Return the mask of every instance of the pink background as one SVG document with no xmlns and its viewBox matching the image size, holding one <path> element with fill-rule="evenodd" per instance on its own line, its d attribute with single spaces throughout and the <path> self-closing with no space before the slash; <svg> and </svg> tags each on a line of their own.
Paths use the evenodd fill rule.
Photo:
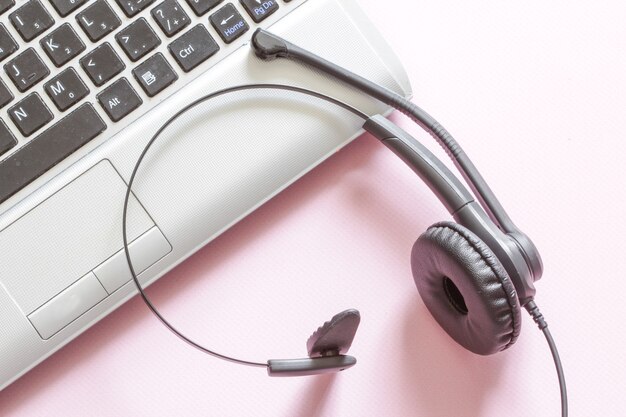
<svg viewBox="0 0 626 417">
<path fill-rule="evenodd" d="M 240 367 L 201 355 L 168 334 L 135 298 L 0 394 L 0 415 L 7 416 L 383 416 L 555 416 L 559 414 L 558 385 L 546 343 L 525 315 L 522 337 L 509 351 L 490 357 L 478 357 L 455 345 L 430 317 L 416 291 L 410 274 L 409 255 L 412 243 L 431 223 L 447 218 L 442 207 L 409 170 L 371 137 L 363 136 L 204 249 L 151 288 L 151 294 L 172 320 L 216 349 L 251 359 L 304 356 L 306 338 L 320 324 L 345 307 L 360 308 L 363 319 L 352 352 L 360 361 L 356 367 L 337 376 L 294 379 L 270 379 L 263 370 Z M 622 1 L 585 1 L 463 2 L 450 0 L 389 2 L 362 0 L 362 5 L 405 64 L 415 90 L 415 101 L 432 113 L 458 138 L 516 221 L 536 241 L 547 267 L 536 299 L 550 323 L 564 362 L 569 387 L 571 416 L 624 416 L 626 387 L 625 282 L 626 189 L 623 184 L 626 152 L 626 4 Z M 393 117 L 428 144 L 434 143 L 398 116 Z"/>
</svg>

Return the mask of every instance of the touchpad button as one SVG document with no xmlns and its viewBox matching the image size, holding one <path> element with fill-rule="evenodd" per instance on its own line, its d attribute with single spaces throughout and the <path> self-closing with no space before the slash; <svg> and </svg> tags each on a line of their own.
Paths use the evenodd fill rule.
<svg viewBox="0 0 626 417">
<path fill-rule="evenodd" d="M 104 160 L 97 164 L 0 232 L 0 281 L 24 313 L 28 315 L 88 274 L 97 266 L 120 250 L 122 246 L 121 217 L 126 185 L 109 161 Z M 128 230 L 130 242 L 154 227 L 150 216 L 133 196 L 129 205 Z"/>
</svg>

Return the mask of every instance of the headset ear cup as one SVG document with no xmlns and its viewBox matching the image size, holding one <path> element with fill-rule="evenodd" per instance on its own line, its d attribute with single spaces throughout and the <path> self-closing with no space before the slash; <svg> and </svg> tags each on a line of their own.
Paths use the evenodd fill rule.
<svg viewBox="0 0 626 417">
<path fill-rule="evenodd" d="M 506 271 L 489 247 L 467 228 L 452 222 L 441 222 L 432 226 L 418 238 L 412 249 L 411 262 L 414 279 L 419 292 L 425 304 L 434 318 L 454 340 L 472 352 L 483 355 L 493 354 L 508 348 L 515 342 L 520 332 L 521 324 L 521 310 L 515 289 Z"/>
</svg>

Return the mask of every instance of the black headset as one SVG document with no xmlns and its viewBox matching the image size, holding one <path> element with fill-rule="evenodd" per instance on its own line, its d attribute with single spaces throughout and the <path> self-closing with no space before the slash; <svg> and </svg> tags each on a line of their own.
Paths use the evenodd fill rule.
<svg viewBox="0 0 626 417">
<path fill-rule="evenodd" d="M 428 150 L 409 134 L 381 115 L 369 116 L 348 104 L 323 94 L 294 86 L 271 84 L 254 84 L 231 87 L 206 95 L 184 107 L 161 126 L 148 143 L 137 161 L 128 184 L 123 210 L 123 237 L 126 256 L 133 280 L 147 306 L 170 330 L 186 342 L 208 354 L 236 363 L 266 368 L 270 376 L 298 376 L 340 371 L 355 365 L 357 360 L 347 354 L 360 320 L 358 310 L 348 310 L 338 314 L 318 329 L 307 341 L 308 358 L 269 360 L 265 362 L 246 361 L 217 353 L 202 346 L 182 334 L 163 317 L 148 298 L 138 280 L 129 251 L 127 232 L 127 210 L 133 184 L 142 161 L 152 145 L 166 128 L 185 112 L 213 98 L 238 91 L 258 89 L 278 89 L 313 96 L 341 107 L 364 119 L 363 128 L 377 138 L 405 162 L 432 190 L 455 220 L 436 223 L 419 237 L 412 248 L 411 259 L 412 272 L 418 290 L 431 315 L 457 343 L 477 354 L 486 355 L 505 350 L 515 343 L 521 328 L 521 307 L 526 309 L 547 339 L 556 366 L 561 392 L 562 416 L 567 416 L 567 396 L 564 376 L 559 356 L 546 322 L 534 301 L 534 282 L 542 276 L 543 266 L 539 252 L 528 236 L 517 228 L 476 168 L 452 136 L 433 118 L 420 108 L 396 93 L 359 76 L 262 29 L 258 29 L 253 35 L 252 44 L 257 57 L 267 61 L 279 58 L 287 58 L 315 68 L 402 112 L 433 136 L 452 159 L 472 191 L 468 190 L 457 177 Z"/>
</svg>

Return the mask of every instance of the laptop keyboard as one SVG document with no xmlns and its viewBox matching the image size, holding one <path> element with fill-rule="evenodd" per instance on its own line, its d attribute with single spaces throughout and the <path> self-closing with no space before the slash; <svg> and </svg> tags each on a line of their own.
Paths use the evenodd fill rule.
<svg viewBox="0 0 626 417">
<path fill-rule="evenodd" d="M 217 0 L 32 0 L 26 1 L 0 0 L 0 64 L 3 72 L 0 76 L 0 109 L 5 110 L 0 117 L 0 159 L 0 198 L 0 204 L 111 126 L 123 120 L 147 101 L 165 91 L 177 82 L 182 74 L 192 71 L 217 53 L 224 44 L 229 44 L 250 30 L 251 25 L 261 22 L 279 8 L 278 0 L 239 0 L 242 12 L 233 3 Z M 209 31 L 211 26 L 219 36 L 217 41 Z M 128 69 L 133 76 L 119 76 Z"/>
</svg>

